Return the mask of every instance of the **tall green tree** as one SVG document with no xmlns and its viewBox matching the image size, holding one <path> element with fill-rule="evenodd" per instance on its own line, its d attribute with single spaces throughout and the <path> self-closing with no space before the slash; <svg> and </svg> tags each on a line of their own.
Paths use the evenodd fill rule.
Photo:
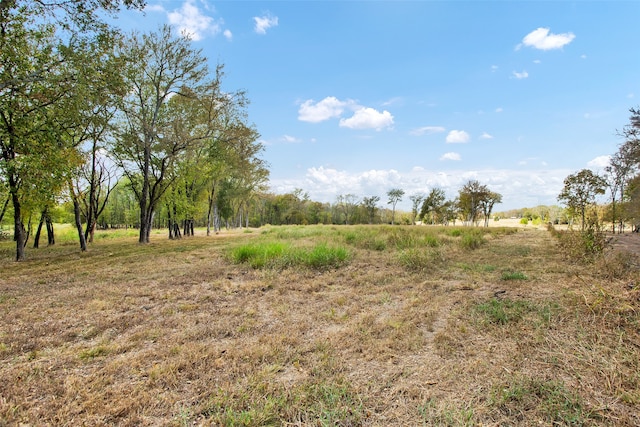
<svg viewBox="0 0 640 427">
<path fill-rule="evenodd" d="M 367 215 L 368 223 L 372 225 L 375 219 L 375 214 L 377 209 L 377 205 L 380 200 L 380 196 L 372 196 L 368 197 L 364 197 L 362 201 L 363 208 L 364 208 Z"/>
<path fill-rule="evenodd" d="M 487 186 L 482 184 L 476 180 L 468 180 L 459 191 L 459 195 L 458 197 L 460 210 L 468 224 L 476 224 L 479 220 L 479 215 L 482 211 L 482 203 L 486 198 L 489 192 Z"/>
<path fill-rule="evenodd" d="M 495 204 L 502 202 L 502 195 L 498 193 L 490 191 L 487 191 L 484 198 L 480 202 L 480 207 L 481 207 L 484 219 L 484 226 L 487 227 L 489 226 L 489 222 L 493 208 L 494 208 Z"/>
<path fill-rule="evenodd" d="M 212 109 L 205 109 L 199 92 L 212 84 L 205 81 L 208 73 L 206 58 L 202 56 L 201 51 L 192 49 L 188 38 L 174 36 L 169 26 L 164 26 L 159 31 L 141 36 L 134 35 L 127 40 L 125 53 L 129 63 L 124 71 L 125 81 L 131 89 L 122 106 L 124 113 L 122 126 L 114 152 L 120 165 L 131 182 L 139 204 L 140 212 L 140 224 L 139 243 L 148 243 L 155 213 L 163 196 L 170 184 L 167 180 L 178 156 L 192 144 L 200 142 L 211 135 L 209 124 L 199 121 L 204 117 L 211 117 Z M 194 128 L 190 126 L 198 122 Z"/>
<path fill-rule="evenodd" d="M 436 223 L 438 214 L 446 198 L 444 190 L 436 187 L 431 190 L 428 196 L 424 198 L 421 208 L 420 217 L 428 221 L 432 224 Z"/>
<path fill-rule="evenodd" d="M 401 201 L 405 193 L 404 190 L 398 188 L 394 188 L 387 191 L 388 200 L 387 204 L 393 205 L 392 206 L 392 225 L 394 224 L 395 216 L 395 211 L 397 203 Z"/>
<path fill-rule="evenodd" d="M 0 149 L 1 153 L 0 170 L 8 185 L 14 213 L 14 239 L 16 243 L 16 261 L 25 259 L 24 247 L 28 236 L 24 226 L 23 210 L 27 201 L 55 197 L 54 190 L 60 190 L 59 183 L 70 158 L 67 143 L 61 136 L 61 126 L 56 115 L 56 109 L 73 91 L 73 73 L 69 66 L 67 55 L 68 51 L 56 38 L 54 25 L 35 24 L 35 17 L 27 14 L 25 9 L 25 15 L 14 15 L 12 21 L 0 20 Z M 42 70 L 48 70 L 45 77 Z"/>
<path fill-rule="evenodd" d="M 25 203 L 34 198 L 34 192 L 46 198 L 54 198 L 53 187 L 60 188 L 73 153 L 68 153 L 68 140 L 61 136 L 63 124 L 59 121 L 59 113 L 66 111 L 60 104 L 72 99 L 79 68 L 73 69 L 73 58 L 77 58 L 76 42 L 88 33 L 98 34 L 106 29 L 106 25 L 98 19 L 99 11 L 116 12 L 122 3 L 128 7 L 142 7 L 145 2 L 138 0 L 65 0 L 55 1 L 31 0 L 1 0 L 0 7 L 0 171 L 8 185 L 14 212 L 14 236 L 16 243 L 16 260 L 25 259 L 24 247 L 27 237 L 23 217 L 27 212 Z M 63 38 L 58 35 L 56 29 L 66 32 Z"/>
<path fill-rule="evenodd" d="M 588 169 L 584 169 L 576 173 L 567 176 L 564 181 L 564 186 L 561 192 L 558 196 L 558 201 L 565 203 L 570 210 L 580 216 L 581 220 L 581 231 L 585 230 L 586 221 L 585 221 L 587 209 L 591 206 L 595 204 L 597 196 L 605 193 L 606 181 L 600 176 Z"/>
<path fill-rule="evenodd" d="M 419 211 L 418 210 L 425 197 L 426 196 L 422 193 L 418 193 L 410 196 L 410 199 L 412 203 L 412 222 L 411 220 L 412 225 L 416 225 L 416 219 L 419 215 Z"/>
</svg>

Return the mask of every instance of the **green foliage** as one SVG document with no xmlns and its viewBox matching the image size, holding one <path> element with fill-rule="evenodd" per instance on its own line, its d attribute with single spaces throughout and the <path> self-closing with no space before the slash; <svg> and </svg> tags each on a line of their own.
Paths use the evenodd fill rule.
<svg viewBox="0 0 640 427">
<path fill-rule="evenodd" d="M 527 217 L 523 217 L 519 222 L 524 225 L 528 225 L 529 222 L 529 218 Z"/>
</svg>

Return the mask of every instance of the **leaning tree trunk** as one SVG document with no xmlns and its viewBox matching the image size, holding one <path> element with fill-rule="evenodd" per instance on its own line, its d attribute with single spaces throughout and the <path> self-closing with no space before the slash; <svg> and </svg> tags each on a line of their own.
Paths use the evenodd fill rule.
<svg viewBox="0 0 640 427">
<path fill-rule="evenodd" d="M 75 224 L 78 234 L 80 246 L 83 252 L 87 250 L 86 241 L 82 226 L 81 213 L 80 204 L 73 188 L 73 184 L 70 183 L 69 186 L 70 191 L 74 209 L 74 214 Z"/>
<path fill-rule="evenodd" d="M 39 242 L 42 228 L 45 223 L 47 215 L 47 209 L 45 206 L 45 209 L 41 212 L 41 216 L 34 239 L 34 243 L 33 248 L 35 249 L 39 248 Z"/>
<path fill-rule="evenodd" d="M 46 220 L 45 218 L 47 231 L 48 245 L 50 246 L 55 244 L 55 238 L 53 224 L 50 215 L 47 215 Z"/>
</svg>

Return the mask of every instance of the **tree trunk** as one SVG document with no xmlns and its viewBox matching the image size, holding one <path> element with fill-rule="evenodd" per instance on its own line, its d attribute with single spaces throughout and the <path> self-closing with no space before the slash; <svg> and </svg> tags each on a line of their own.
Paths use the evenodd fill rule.
<svg viewBox="0 0 640 427">
<path fill-rule="evenodd" d="M 47 215 L 46 220 L 45 218 L 47 231 L 48 245 L 50 246 L 55 244 L 55 240 L 53 224 L 50 215 Z"/>
<path fill-rule="evenodd" d="M 85 252 L 87 248 L 86 241 L 82 226 L 81 213 L 80 204 L 74 190 L 72 183 L 70 181 L 69 186 L 70 191 L 74 209 L 74 216 L 75 224 L 78 234 L 81 251 Z"/>
<path fill-rule="evenodd" d="M 22 261 L 26 259 L 25 253 L 26 237 L 26 232 L 21 217 L 21 203 L 17 194 L 17 189 L 13 186 L 16 184 L 12 184 L 13 179 L 10 175 L 10 187 L 14 187 L 11 192 L 12 201 L 14 209 L 14 239 L 16 243 L 16 261 Z"/>
<path fill-rule="evenodd" d="M 39 248 L 39 242 L 42 228 L 45 223 L 47 215 L 47 208 L 45 208 L 41 213 L 40 221 L 39 222 L 36 233 L 34 237 L 34 243 L 33 248 L 35 249 Z"/>
<path fill-rule="evenodd" d="M 2 210 L 0 212 L 0 223 L 1 223 L 8 206 L 8 204 L 11 198 L 10 195 L 9 195 L 4 202 Z"/>
</svg>

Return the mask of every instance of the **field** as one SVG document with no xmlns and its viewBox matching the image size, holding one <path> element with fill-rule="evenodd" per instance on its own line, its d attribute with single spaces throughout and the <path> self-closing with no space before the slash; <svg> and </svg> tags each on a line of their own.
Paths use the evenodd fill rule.
<svg viewBox="0 0 640 427">
<path fill-rule="evenodd" d="M 392 226 L 291 226 L 171 240 L 155 234 L 150 245 L 137 245 L 135 236 L 101 233 L 85 254 L 63 239 L 56 246 L 27 251 L 27 262 L 13 263 L 13 241 L 0 241 L 0 425 L 171 426 L 209 425 L 238 426 L 529 426 L 533 425 L 640 426 L 640 279 L 635 256 L 612 251 L 588 264 L 568 259 L 550 232 L 536 228 Z"/>
</svg>

